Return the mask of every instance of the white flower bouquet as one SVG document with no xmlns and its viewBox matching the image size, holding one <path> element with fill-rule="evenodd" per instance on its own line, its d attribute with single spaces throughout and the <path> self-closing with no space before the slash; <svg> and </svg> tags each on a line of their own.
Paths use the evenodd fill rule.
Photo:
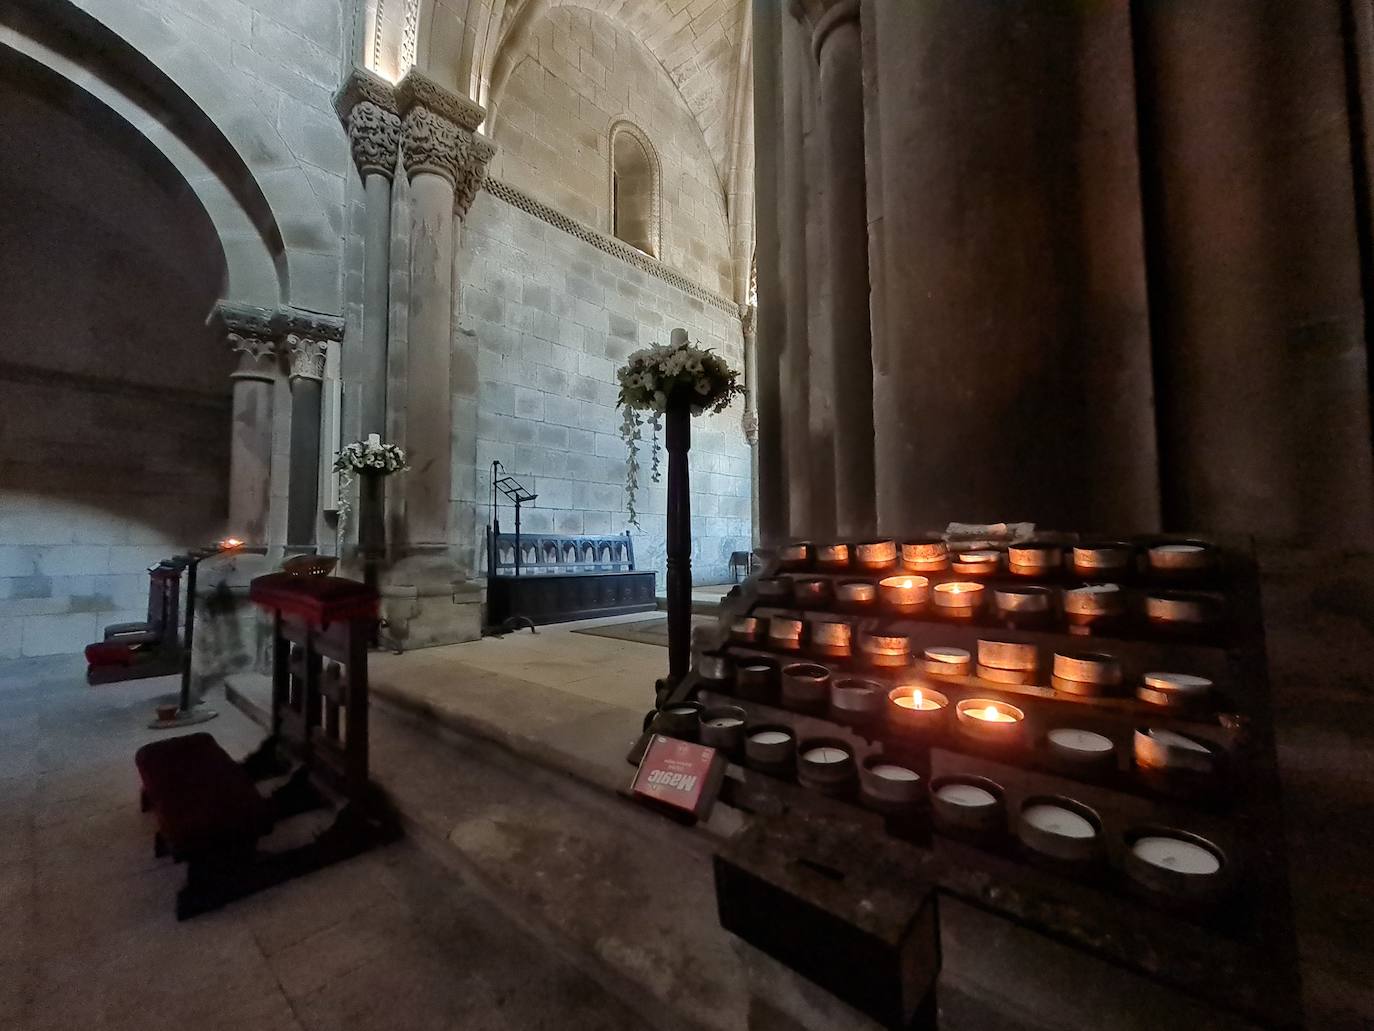
<svg viewBox="0 0 1374 1031">
<path fill-rule="evenodd" d="M 684 405 L 694 417 L 709 411 L 716 413 L 724 411 L 736 395 L 743 395 L 744 389 L 738 382 L 738 373 L 720 356 L 708 349 L 699 348 L 685 339 L 676 344 L 655 345 L 635 351 L 617 371 L 619 386 L 618 404 L 624 411 L 621 433 L 627 444 L 626 498 L 630 524 L 638 526 L 635 504 L 639 477 L 638 445 L 641 440 L 645 419 L 642 413 L 648 412 L 653 434 L 652 453 L 652 482 L 660 481 L 660 455 L 659 438 L 662 414 L 671 406 Z"/>
<path fill-rule="evenodd" d="M 398 445 L 382 442 L 375 433 L 365 440 L 349 443 L 338 452 L 334 464 L 335 471 L 342 472 L 387 475 L 408 469 L 404 450 Z"/>
</svg>

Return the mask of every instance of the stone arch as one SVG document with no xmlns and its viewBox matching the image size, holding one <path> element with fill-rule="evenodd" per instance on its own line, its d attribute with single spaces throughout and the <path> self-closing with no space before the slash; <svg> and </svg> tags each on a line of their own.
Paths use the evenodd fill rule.
<svg viewBox="0 0 1374 1031">
<path fill-rule="evenodd" d="M 614 236 L 654 257 L 661 254 L 661 207 L 662 171 L 657 151 L 646 133 L 637 125 L 626 119 L 618 119 L 611 124 L 608 131 L 607 164 L 608 211 L 612 212 L 612 223 L 607 227 Z"/>
<path fill-rule="evenodd" d="M 171 162 L 197 196 L 218 231 L 226 259 L 225 298 L 266 307 L 289 304 L 310 310 L 337 313 L 341 308 L 337 276 L 321 275 L 321 257 L 337 264 L 337 256 L 321 254 L 316 245 L 295 246 L 282 227 L 341 248 L 306 175 L 273 126 L 255 105 L 243 103 L 234 79 L 214 55 L 179 34 L 166 22 L 150 22 L 116 4 L 102 9 L 102 21 L 67 0 L 19 0 L 0 11 L 0 50 L 26 57 L 88 93 L 137 130 Z M 193 84 L 194 96 L 182 83 Z"/>
</svg>

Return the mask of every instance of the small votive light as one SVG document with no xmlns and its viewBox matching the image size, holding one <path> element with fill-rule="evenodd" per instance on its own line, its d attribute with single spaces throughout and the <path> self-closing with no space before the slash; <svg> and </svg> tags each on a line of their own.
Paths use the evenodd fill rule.
<svg viewBox="0 0 1374 1031">
<path fill-rule="evenodd" d="M 960 701 L 956 706 L 956 715 L 960 726 L 966 733 L 988 740 L 1010 740 L 1018 736 L 1025 714 L 1021 709 L 1008 703 L 982 698 L 971 698 Z"/>
<path fill-rule="evenodd" d="M 889 692 L 888 699 L 890 703 L 887 714 L 889 723 L 897 727 L 926 731 L 931 730 L 943 722 L 945 710 L 949 703 L 946 695 L 926 687 L 902 686 Z"/>
<path fill-rule="evenodd" d="M 244 543 L 243 540 L 233 537 L 227 537 L 218 542 L 218 546 L 221 551 L 227 551 L 236 549 L 242 547 Z"/>
<path fill-rule="evenodd" d="M 948 616 L 969 617 L 981 606 L 985 593 L 985 585 L 969 582 L 951 582 L 936 585 L 931 596 L 935 606 Z"/>
<path fill-rule="evenodd" d="M 915 612 L 924 607 L 928 598 L 929 580 L 926 576 L 912 575 L 886 577 L 879 582 L 879 592 L 882 606 L 890 610 L 901 613 Z"/>
</svg>

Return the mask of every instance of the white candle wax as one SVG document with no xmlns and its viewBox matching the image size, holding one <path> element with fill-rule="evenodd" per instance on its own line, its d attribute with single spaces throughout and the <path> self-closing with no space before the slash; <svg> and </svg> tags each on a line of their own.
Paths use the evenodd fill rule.
<svg viewBox="0 0 1374 1031">
<path fill-rule="evenodd" d="M 971 718 L 990 723 L 1008 723 L 1016 721 L 1016 717 L 1010 713 L 1002 710 L 990 704 L 981 708 L 969 708 L 964 710 Z"/>
<path fill-rule="evenodd" d="M 1204 694 L 1212 688 L 1212 681 L 1206 678 L 1194 675 L 1178 673 L 1152 672 L 1144 675 L 1143 680 L 1147 686 L 1163 691 L 1173 692 L 1180 695 L 1193 695 Z"/>
<path fill-rule="evenodd" d="M 763 673 L 768 672 L 769 667 L 765 665 L 749 665 L 744 667 L 745 670 L 752 673 Z"/>
<path fill-rule="evenodd" d="M 1093 584 L 1071 589 L 1068 593 L 1075 595 L 1088 595 L 1109 594 L 1119 592 L 1121 588 L 1116 584 L 1105 583 L 1103 584 Z"/>
<path fill-rule="evenodd" d="M 1085 839 L 1095 836 L 1096 832 L 1091 823 L 1080 815 L 1062 807 L 1048 804 L 1036 804 L 1024 810 L 1023 817 L 1030 825 L 1048 833 L 1071 838 Z"/>
<path fill-rule="evenodd" d="M 996 804 L 996 797 L 986 790 L 975 785 L 955 782 L 943 785 L 936 793 L 938 797 L 944 801 L 957 805 L 971 807 L 979 807 Z"/>
<path fill-rule="evenodd" d="M 750 740 L 760 745 L 776 745 L 783 744 L 790 740 L 790 735 L 785 732 L 776 730 L 764 730 L 751 735 Z"/>
<path fill-rule="evenodd" d="M 919 775 L 910 769 L 893 764 L 878 764 L 871 767 L 870 771 L 873 775 L 887 780 L 913 782 L 919 780 Z"/>
<path fill-rule="evenodd" d="M 728 728 L 742 725 L 744 721 L 738 718 L 730 717 L 717 717 L 707 721 L 708 726 L 716 728 Z"/>
<path fill-rule="evenodd" d="M 953 647 L 929 647 L 924 650 L 923 654 L 925 659 L 954 664 L 958 664 L 972 661 L 970 651 Z"/>
<path fill-rule="evenodd" d="M 802 758 L 810 762 L 820 764 L 830 764 L 842 762 L 849 758 L 849 753 L 839 748 L 825 746 L 821 746 L 802 752 Z"/>
<path fill-rule="evenodd" d="M 970 563 L 992 563 L 998 561 L 999 553 L 995 551 L 971 551 L 956 556 L 959 561 Z"/>
<path fill-rule="evenodd" d="M 1204 549 L 1202 546 L 1190 544 L 1177 543 L 1175 544 L 1165 544 L 1156 546 L 1153 550 L 1157 552 L 1179 554 L 1190 554 L 1202 552 Z"/>
<path fill-rule="evenodd" d="M 698 711 L 690 706 L 678 705 L 680 706 L 671 706 L 664 711 L 673 715 L 690 715 Z"/>
<path fill-rule="evenodd" d="M 1110 739 L 1097 733 L 1071 728 L 1057 728 L 1050 731 L 1047 736 L 1050 741 L 1063 749 L 1092 754 L 1101 754 L 1111 752 L 1114 746 Z"/>
<path fill-rule="evenodd" d="M 1205 753 L 1211 751 L 1207 746 L 1193 739 L 1164 728 L 1152 728 L 1146 731 L 1150 737 L 1159 743 Z"/>
<path fill-rule="evenodd" d="M 1132 847 L 1134 854 L 1152 865 L 1190 875 L 1208 875 L 1216 873 L 1220 868 L 1220 859 L 1210 851 L 1191 842 L 1166 836 L 1146 836 L 1136 841 Z"/>
</svg>

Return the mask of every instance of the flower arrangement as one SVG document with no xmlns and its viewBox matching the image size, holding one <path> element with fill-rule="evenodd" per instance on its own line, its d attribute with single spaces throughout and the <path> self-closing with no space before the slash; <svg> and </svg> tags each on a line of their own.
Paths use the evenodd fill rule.
<svg viewBox="0 0 1374 1031">
<path fill-rule="evenodd" d="M 405 452 L 399 445 L 381 442 L 379 435 L 372 434 L 366 440 L 349 443 L 339 451 L 334 463 L 334 469 L 339 472 L 387 475 L 407 469 Z"/>
<path fill-rule="evenodd" d="M 720 355 L 684 340 L 668 345 L 655 345 L 633 352 L 617 373 L 620 388 L 617 403 L 624 411 L 621 434 L 627 445 L 626 501 L 630 525 L 638 526 L 636 503 L 640 466 L 638 456 L 647 411 L 652 429 L 652 481 L 659 482 L 661 474 L 659 438 L 663 414 L 671 405 L 686 405 L 693 416 L 724 411 L 736 395 L 743 395 L 744 389 L 738 383 L 738 374 Z"/>
</svg>

